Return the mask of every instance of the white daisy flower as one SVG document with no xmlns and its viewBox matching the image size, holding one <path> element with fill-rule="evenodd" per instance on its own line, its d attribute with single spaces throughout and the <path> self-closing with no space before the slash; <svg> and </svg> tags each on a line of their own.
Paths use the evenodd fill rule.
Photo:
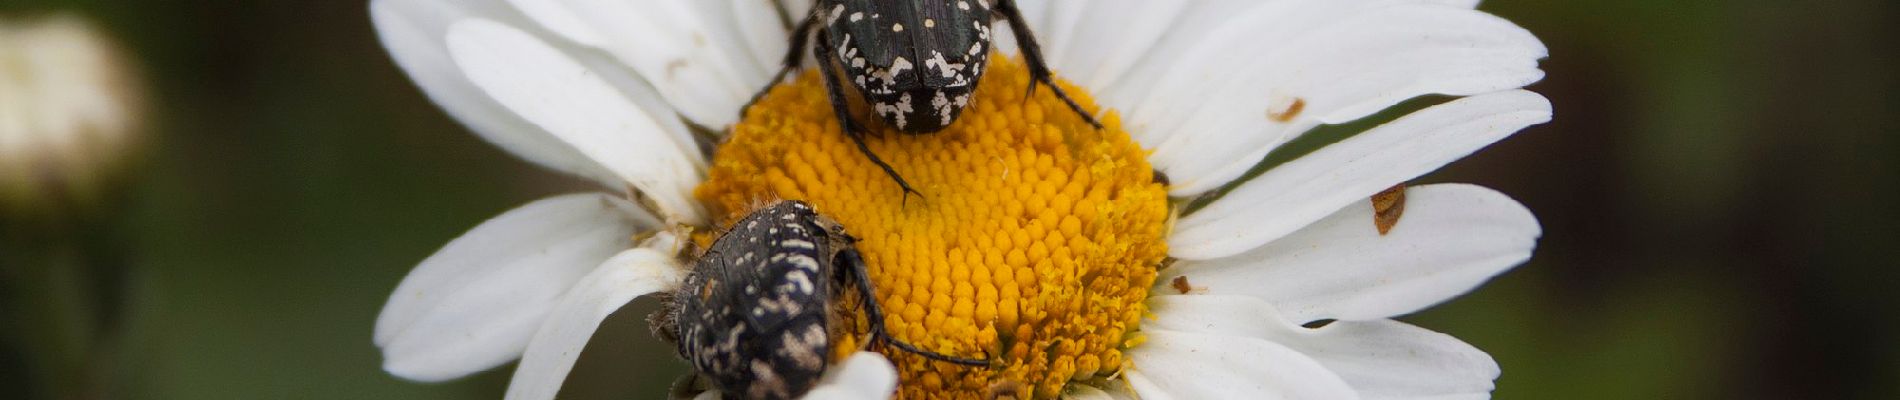
<svg viewBox="0 0 1900 400">
<path fill-rule="evenodd" d="M 1551 117 L 1547 100 L 1520 88 L 1541 79 L 1545 47 L 1527 31 L 1458 0 L 1020 1 L 1045 55 L 1070 94 L 1106 124 L 1091 129 L 1044 90 L 1025 100 L 1026 72 L 1012 57 L 995 57 L 970 108 L 948 129 L 928 135 L 884 134 L 869 145 L 917 187 L 926 201 L 905 203 L 895 185 L 843 138 L 815 73 L 780 84 L 741 119 L 739 109 L 769 81 L 787 47 L 788 16 L 804 15 L 763 0 L 608 1 L 376 0 L 371 13 L 394 58 L 437 103 L 487 139 L 535 163 L 599 181 L 607 190 L 540 200 L 483 223 L 425 261 L 400 284 L 379 319 L 375 337 L 391 374 L 424 382 L 451 379 L 520 359 L 509 398 L 551 398 L 601 320 L 635 297 L 674 289 L 683 275 L 674 226 L 718 227 L 767 198 L 805 199 L 857 235 L 892 335 L 935 352 L 990 360 L 984 368 L 947 365 L 902 352 L 850 355 L 863 338 L 837 337 L 842 361 L 813 394 L 910 397 L 1007 395 L 1084 398 L 1488 398 L 1500 369 L 1488 355 L 1454 338 L 1391 320 L 1457 296 L 1529 258 L 1541 230 L 1532 214 L 1503 194 L 1466 184 L 1425 185 L 1372 197 Z M 1459 97 L 1387 122 L 1242 179 L 1266 155 L 1319 126 L 1357 121 L 1406 100 L 1430 95 Z M 729 132 L 713 159 L 697 152 L 688 124 Z M 1204 207 L 1186 211 L 1188 200 L 1225 192 Z M 995 39 L 1001 55 L 1015 55 L 1014 38 Z"/>
</svg>

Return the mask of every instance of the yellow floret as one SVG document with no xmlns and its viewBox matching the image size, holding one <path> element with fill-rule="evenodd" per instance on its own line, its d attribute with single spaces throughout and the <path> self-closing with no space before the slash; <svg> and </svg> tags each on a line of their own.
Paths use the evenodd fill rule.
<svg viewBox="0 0 1900 400">
<path fill-rule="evenodd" d="M 992 56 L 992 64 L 968 109 L 956 122 L 940 132 L 912 136 L 889 128 L 868 113 L 853 113 L 875 131 L 868 145 L 923 194 L 906 200 L 896 183 L 870 162 L 840 130 L 821 80 L 812 72 L 774 89 L 747 113 L 715 155 L 709 178 L 694 193 L 729 225 L 752 207 L 774 199 L 803 199 L 842 224 L 858 241 L 893 336 L 929 350 L 956 356 L 988 359 L 989 367 L 970 367 L 937 362 L 889 348 L 878 348 L 898 365 L 902 398 L 981 398 L 997 387 L 1018 387 L 1037 398 L 1054 398 L 1067 382 L 1111 375 L 1121 370 L 1122 351 L 1145 311 L 1144 301 L 1167 250 L 1163 235 L 1169 208 L 1165 187 L 1155 181 L 1144 151 L 1128 136 L 1114 112 L 1103 114 L 1104 129 L 1090 127 L 1044 87 L 1026 102 L 1027 70 L 1013 60 Z M 1063 84 L 1064 90 L 1093 113 L 1093 100 L 1079 88 Z M 855 351 L 863 336 L 838 339 L 840 354 Z"/>
</svg>

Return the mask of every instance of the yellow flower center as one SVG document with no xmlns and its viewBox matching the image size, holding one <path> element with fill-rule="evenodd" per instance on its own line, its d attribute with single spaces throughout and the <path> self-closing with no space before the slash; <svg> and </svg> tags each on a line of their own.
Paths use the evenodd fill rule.
<svg viewBox="0 0 1900 400">
<path fill-rule="evenodd" d="M 1013 60 L 995 56 L 982 86 L 958 121 L 938 133 L 911 135 L 886 127 L 868 113 L 854 112 L 873 132 L 868 146 L 922 193 L 907 200 L 895 182 L 867 159 L 841 131 L 821 79 L 813 72 L 775 88 L 752 108 L 717 151 L 708 179 L 694 194 L 728 225 L 756 206 L 775 199 L 803 199 L 842 224 L 858 241 L 892 335 L 929 351 L 990 361 L 988 366 L 974 367 L 934 361 L 887 346 L 878 349 L 898 365 L 902 398 L 977 398 L 1008 394 L 1052 399 L 1068 382 L 1111 375 L 1122 368 L 1122 352 L 1146 310 L 1143 304 L 1166 252 L 1164 233 L 1170 210 L 1164 186 L 1156 181 L 1145 154 L 1121 127 L 1118 115 L 1107 113 L 1100 131 L 1088 125 L 1044 87 L 1026 102 L 1027 70 Z M 852 351 L 865 340 L 860 328 L 834 342 L 841 355 Z M 1093 113 L 1093 101 L 1080 88 L 1064 84 L 1064 90 Z M 864 327 L 861 313 L 846 313 L 846 326 Z"/>
</svg>

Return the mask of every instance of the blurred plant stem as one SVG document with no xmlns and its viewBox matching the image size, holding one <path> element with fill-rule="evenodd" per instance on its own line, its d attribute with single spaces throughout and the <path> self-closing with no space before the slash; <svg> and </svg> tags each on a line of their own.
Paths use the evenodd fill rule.
<svg viewBox="0 0 1900 400">
<path fill-rule="evenodd" d="M 41 215 L 20 219 L 0 218 L 0 279 L 4 279 L 7 342 L 20 356 L 34 387 L 25 390 L 29 397 L 66 400 L 110 398 L 117 361 L 117 340 L 120 336 L 126 272 L 125 242 L 107 213 L 75 216 Z"/>
</svg>

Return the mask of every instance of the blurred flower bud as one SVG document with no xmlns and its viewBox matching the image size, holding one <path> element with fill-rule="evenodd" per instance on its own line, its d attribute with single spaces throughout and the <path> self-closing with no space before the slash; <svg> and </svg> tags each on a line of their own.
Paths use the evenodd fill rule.
<svg viewBox="0 0 1900 400">
<path fill-rule="evenodd" d="M 56 212 L 95 204 L 107 186 L 126 165 L 143 129 L 141 87 L 121 47 L 85 19 L 70 15 L 54 15 L 20 19 L 0 18 L 0 212 Z"/>
</svg>

